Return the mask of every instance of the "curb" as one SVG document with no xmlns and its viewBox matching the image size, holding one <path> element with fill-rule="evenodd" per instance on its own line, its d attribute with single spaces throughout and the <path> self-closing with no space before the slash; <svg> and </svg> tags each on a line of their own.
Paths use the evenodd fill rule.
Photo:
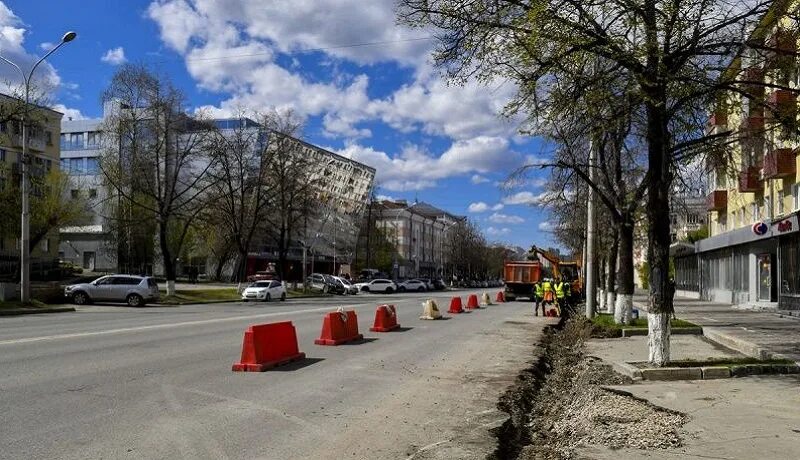
<svg viewBox="0 0 800 460">
<path fill-rule="evenodd" d="M 670 335 L 704 335 L 704 329 L 701 327 L 679 327 L 675 328 L 671 328 Z M 648 329 L 642 328 L 622 328 L 622 337 L 640 336 L 644 336 L 648 335 Z"/>
<path fill-rule="evenodd" d="M 53 308 L 28 309 L 0 310 L 0 316 L 16 316 L 34 314 L 59 313 L 70 312 L 74 312 L 76 311 L 74 307 L 55 307 Z"/>
<path fill-rule="evenodd" d="M 712 327 L 704 328 L 704 336 L 711 341 L 730 349 L 737 351 L 747 356 L 759 359 L 769 359 L 783 357 L 770 352 L 768 349 L 748 341 L 740 339 L 724 333 L 717 328 Z"/>
</svg>

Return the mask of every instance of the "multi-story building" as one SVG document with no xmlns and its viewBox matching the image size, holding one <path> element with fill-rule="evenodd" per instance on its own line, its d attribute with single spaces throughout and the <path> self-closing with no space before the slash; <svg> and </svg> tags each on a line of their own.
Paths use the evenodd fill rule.
<svg viewBox="0 0 800 460">
<path fill-rule="evenodd" d="M 86 225 L 61 228 L 60 233 L 59 258 L 90 271 L 114 271 L 117 267 L 117 250 L 108 243 L 109 221 L 104 216 L 103 208 L 107 195 L 99 165 L 102 153 L 101 141 L 103 118 L 74 120 L 70 117 L 61 122 L 60 146 L 61 150 L 61 170 L 70 175 L 70 194 L 72 198 L 84 197 L 92 210 L 91 220 Z"/>
<path fill-rule="evenodd" d="M 34 197 L 43 193 L 41 181 L 49 171 L 59 168 L 59 146 L 56 140 L 59 136 L 62 113 L 40 106 L 32 106 L 29 116 L 33 121 L 28 134 L 28 150 L 30 157 L 29 171 L 31 179 L 30 195 Z M 22 126 L 18 116 L 12 116 L 10 120 L 0 123 L 0 188 L 14 187 L 18 189 L 21 180 L 22 142 Z M 19 253 L 19 240 L 17 236 L 0 234 L 0 277 L 15 277 L 14 270 L 18 267 Z M 40 243 L 30 248 L 33 263 L 32 274 L 39 266 L 54 264 L 57 260 L 58 233 L 54 231 L 46 235 Z M 6 113 L 21 113 L 21 109 L 15 111 L 15 107 L 21 108 L 23 103 L 12 97 L 0 94 L 0 104 L 5 105 Z"/>
<path fill-rule="evenodd" d="M 796 60 L 798 33 L 796 22 L 788 16 L 786 10 L 791 2 L 775 2 L 771 11 L 752 34 L 750 43 L 758 45 L 740 55 L 729 66 L 727 75 L 741 81 L 740 90 L 732 93 L 718 103 L 710 120 L 710 133 L 728 133 L 733 149 L 727 160 L 707 164 L 710 193 L 707 198 L 709 222 L 709 238 L 697 242 L 693 249 L 676 255 L 677 278 L 687 278 L 686 270 L 694 270 L 697 278 L 696 286 L 701 298 L 729 303 L 787 308 L 800 308 L 800 236 L 798 222 L 800 206 L 800 185 L 798 175 L 798 144 L 790 133 L 797 131 L 797 99 L 799 66 Z"/>
<path fill-rule="evenodd" d="M 400 278 L 424 276 L 444 276 L 449 259 L 448 232 L 455 223 L 465 220 L 463 216 L 456 216 L 424 202 L 417 202 L 410 204 L 405 201 L 384 201 L 373 203 L 371 211 L 377 227 L 382 229 L 384 233 L 394 245 L 398 257 L 393 276 Z"/>
</svg>

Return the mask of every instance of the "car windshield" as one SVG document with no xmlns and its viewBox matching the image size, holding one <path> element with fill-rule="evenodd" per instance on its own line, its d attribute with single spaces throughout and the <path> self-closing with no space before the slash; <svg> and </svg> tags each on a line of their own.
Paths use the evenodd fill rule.
<svg viewBox="0 0 800 460">
<path fill-rule="evenodd" d="M 263 288 L 268 287 L 269 287 L 270 283 L 271 282 L 265 281 L 267 282 L 256 282 L 251 285 L 251 287 Z"/>
</svg>

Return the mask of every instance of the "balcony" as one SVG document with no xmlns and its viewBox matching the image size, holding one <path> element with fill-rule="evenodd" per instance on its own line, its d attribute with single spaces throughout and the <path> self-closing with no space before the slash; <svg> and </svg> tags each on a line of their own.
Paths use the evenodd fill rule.
<svg viewBox="0 0 800 460">
<path fill-rule="evenodd" d="M 778 89 L 769 95 L 767 102 L 769 109 L 767 113 L 768 117 L 768 121 L 793 124 L 797 117 L 797 96 L 795 92 L 783 89 Z"/>
<path fill-rule="evenodd" d="M 727 113 L 723 109 L 719 108 L 712 114 L 709 120 L 709 125 L 712 127 L 724 127 L 727 125 L 728 119 Z"/>
<path fill-rule="evenodd" d="M 776 149 L 765 154 L 763 165 L 763 177 L 768 179 L 781 178 L 794 175 L 796 171 L 795 158 L 795 152 L 791 149 L 786 148 L 782 149 Z"/>
<path fill-rule="evenodd" d="M 769 68 L 774 69 L 780 69 L 793 65 L 794 57 L 797 50 L 797 38 L 794 32 L 782 28 L 778 28 L 767 41 L 766 45 L 767 51 L 766 62 Z"/>
<path fill-rule="evenodd" d="M 742 193 L 754 193 L 760 191 L 762 187 L 759 175 L 759 168 L 750 166 L 739 173 L 738 191 Z"/>
<path fill-rule="evenodd" d="M 90 150 L 96 150 L 100 148 L 100 145 L 97 143 L 88 143 L 81 141 L 77 142 L 63 141 L 60 144 L 61 151 L 67 151 Z"/>
<path fill-rule="evenodd" d="M 764 122 L 764 117 L 762 116 L 751 115 L 743 119 L 742 123 L 740 128 L 744 135 L 749 136 L 763 136 L 765 123 Z"/>
<path fill-rule="evenodd" d="M 743 83 L 742 83 L 745 93 L 754 99 L 760 99 L 764 94 L 765 89 L 764 82 L 764 70 L 757 67 L 749 67 L 744 70 L 742 77 Z"/>
<path fill-rule="evenodd" d="M 707 210 L 712 211 L 719 211 L 727 209 L 727 190 L 714 190 L 707 198 Z"/>
</svg>

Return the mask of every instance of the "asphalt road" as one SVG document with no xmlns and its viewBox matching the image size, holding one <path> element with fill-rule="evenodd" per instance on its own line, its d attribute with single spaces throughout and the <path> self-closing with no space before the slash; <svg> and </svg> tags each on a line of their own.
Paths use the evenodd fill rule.
<svg viewBox="0 0 800 460">
<path fill-rule="evenodd" d="M 3 415 L 0 443 L 0 459 L 193 458 L 476 458 L 484 454 L 489 441 L 473 439 L 503 417 L 494 408 L 497 398 L 525 363 L 545 319 L 533 319 L 528 304 L 517 302 L 491 307 L 443 321 L 420 321 L 421 300 L 428 295 L 407 294 L 388 296 L 371 295 L 265 303 L 238 303 L 137 309 L 109 306 L 87 306 L 74 313 L 0 318 L 0 411 Z M 239 358 L 243 331 L 249 324 L 293 320 L 306 360 L 263 373 L 233 373 L 230 366 Z M 339 305 L 357 310 L 360 329 L 368 339 L 359 344 L 327 347 L 312 344 L 319 335 L 324 314 Z M 376 304 L 395 303 L 403 330 L 389 333 L 369 333 Z M 431 293 L 445 312 L 449 293 Z"/>
</svg>

